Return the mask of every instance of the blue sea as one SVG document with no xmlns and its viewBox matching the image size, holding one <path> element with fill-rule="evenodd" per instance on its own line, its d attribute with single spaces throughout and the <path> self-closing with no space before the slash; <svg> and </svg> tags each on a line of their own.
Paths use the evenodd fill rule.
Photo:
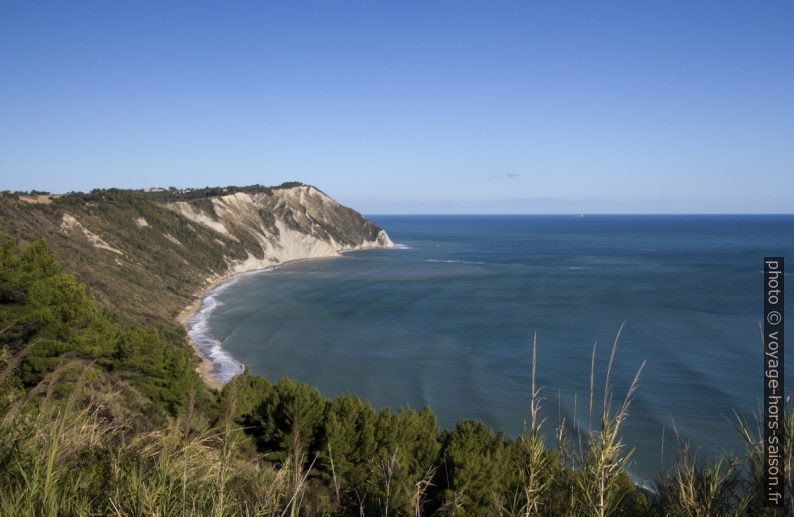
<svg viewBox="0 0 794 517">
<path fill-rule="evenodd" d="M 614 400 L 621 401 L 634 374 L 645 363 L 623 438 L 636 451 L 629 472 L 639 481 L 649 480 L 672 462 L 677 436 L 688 441 L 704 457 L 716 457 L 725 451 L 742 451 L 742 443 L 733 428 L 734 411 L 750 416 L 762 396 L 761 321 L 763 256 L 794 256 L 794 216 L 652 216 L 372 216 L 398 246 L 394 249 L 353 252 L 339 258 L 298 262 L 263 272 L 240 276 L 208 294 L 201 312 L 191 320 L 192 334 L 206 347 L 213 347 L 220 373 L 228 377 L 244 365 L 274 381 L 286 375 L 318 387 L 327 397 L 350 391 L 377 406 L 431 406 L 443 427 L 450 428 L 461 419 L 477 418 L 513 437 L 529 418 L 532 336 L 537 333 L 537 384 L 542 387 L 544 426 L 550 445 L 555 430 L 562 422 L 575 447 L 579 445 L 576 428 L 587 430 L 591 355 L 596 345 L 595 405 L 601 400 L 610 348 L 620 325 L 625 322 L 613 368 Z"/>
</svg>

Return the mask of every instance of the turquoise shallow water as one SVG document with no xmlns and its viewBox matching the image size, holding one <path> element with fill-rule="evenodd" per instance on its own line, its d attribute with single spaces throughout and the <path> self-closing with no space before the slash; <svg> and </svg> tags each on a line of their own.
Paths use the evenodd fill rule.
<svg viewBox="0 0 794 517">
<path fill-rule="evenodd" d="M 600 394 L 611 342 L 622 320 L 626 322 L 614 368 L 615 397 L 621 397 L 640 363 L 647 361 L 624 438 L 637 452 L 630 472 L 639 479 L 649 479 L 670 458 L 660 459 L 663 427 L 667 453 L 674 448 L 672 425 L 706 456 L 742 445 L 731 428 L 732 410 L 749 413 L 760 400 L 762 386 L 759 324 L 762 307 L 762 259 L 764 255 L 794 256 L 794 216 L 478 216 L 374 216 L 400 248 L 357 252 L 335 259 L 302 262 L 240 278 L 212 293 L 192 323 L 194 335 L 216 346 L 217 363 L 229 376 L 243 363 L 274 381 L 286 375 L 317 386 L 325 395 L 353 392 L 379 406 L 430 405 L 446 428 L 463 418 L 477 418 L 512 435 L 519 432 L 528 414 L 532 333 L 538 333 L 538 382 L 545 390 L 544 410 L 549 436 L 560 419 L 586 427 L 591 354 L 594 341 L 598 342 L 596 391 Z"/>
</svg>

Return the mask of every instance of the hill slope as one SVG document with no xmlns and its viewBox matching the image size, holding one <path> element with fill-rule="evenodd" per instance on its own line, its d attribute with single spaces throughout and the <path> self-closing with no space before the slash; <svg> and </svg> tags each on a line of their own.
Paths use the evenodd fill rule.
<svg viewBox="0 0 794 517">
<path fill-rule="evenodd" d="M 134 321 L 171 321 L 202 288 L 228 275 L 280 264 L 290 260 L 337 256 L 341 251 L 393 245 L 385 231 L 353 210 L 341 205 L 315 187 L 291 182 L 278 187 L 234 187 L 196 190 L 147 192 L 111 189 L 53 197 L 0 194 L 0 226 L 7 234 L 24 242 L 43 237 L 58 254 L 66 267 L 91 288 L 101 303 L 121 309 Z"/>
</svg>

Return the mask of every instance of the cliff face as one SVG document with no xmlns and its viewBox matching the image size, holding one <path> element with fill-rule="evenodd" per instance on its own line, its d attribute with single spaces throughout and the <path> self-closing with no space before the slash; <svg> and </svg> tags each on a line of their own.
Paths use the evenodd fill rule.
<svg viewBox="0 0 794 517">
<path fill-rule="evenodd" d="M 55 198 L 0 195 L 0 227 L 7 235 L 26 241 L 44 237 L 59 254 L 62 262 L 95 292 L 100 301 L 123 310 L 138 319 L 149 320 L 154 317 L 171 319 L 186 305 L 197 291 L 212 282 L 229 275 L 280 264 L 290 260 L 338 256 L 341 251 L 393 246 L 386 232 L 353 210 L 343 206 L 312 186 L 292 184 L 281 187 L 251 187 L 182 192 L 96 191 L 89 194 L 72 194 Z"/>
<path fill-rule="evenodd" d="M 227 239 L 242 244 L 247 255 L 244 259 L 229 257 L 227 272 L 236 273 L 258 269 L 297 259 L 328 257 L 336 256 L 342 251 L 379 247 L 393 247 L 387 233 L 354 211 L 339 204 L 316 188 L 309 186 L 301 186 L 287 189 L 279 189 L 269 193 L 239 193 L 211 198 L 211 205 L 206 207 L 206 211 L 188 202 L 168 203 L 168 208 L 190 221 L 204 226 L 218 233 L 220 239 Z"/>
</svg>

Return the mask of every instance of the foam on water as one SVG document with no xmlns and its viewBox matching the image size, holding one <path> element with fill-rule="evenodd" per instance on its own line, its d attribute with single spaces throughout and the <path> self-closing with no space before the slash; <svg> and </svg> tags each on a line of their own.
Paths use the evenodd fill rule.
<svg viewBox="0 0 794 517">
<path fill-rule="evenodd" d="M 431 259 L 427 259 L 426 262 L 437 263 L 462 264 L 479 265 L 483 265 L 486 263 L 482 261 L 457 260 L 453 259 L 454 260 Z"/>
<path fill-rule="evenodd" d="M 223 349 L 222 344 L 213 334 L 209 324 L 209 319 L 212 313 L 222 305 L 217 296 L 240 279 L 241 275 L 237 275 L 218 285 L 206 294 L 198 311 L 188 319 L 188 334 L 202 352 L 213 364 L 213 376 L 223 383 L 227 382 L 233 377 L 241 373 L 243 369 L 243 365 L 237 361 L 227 352 Z"/>
</svg>

